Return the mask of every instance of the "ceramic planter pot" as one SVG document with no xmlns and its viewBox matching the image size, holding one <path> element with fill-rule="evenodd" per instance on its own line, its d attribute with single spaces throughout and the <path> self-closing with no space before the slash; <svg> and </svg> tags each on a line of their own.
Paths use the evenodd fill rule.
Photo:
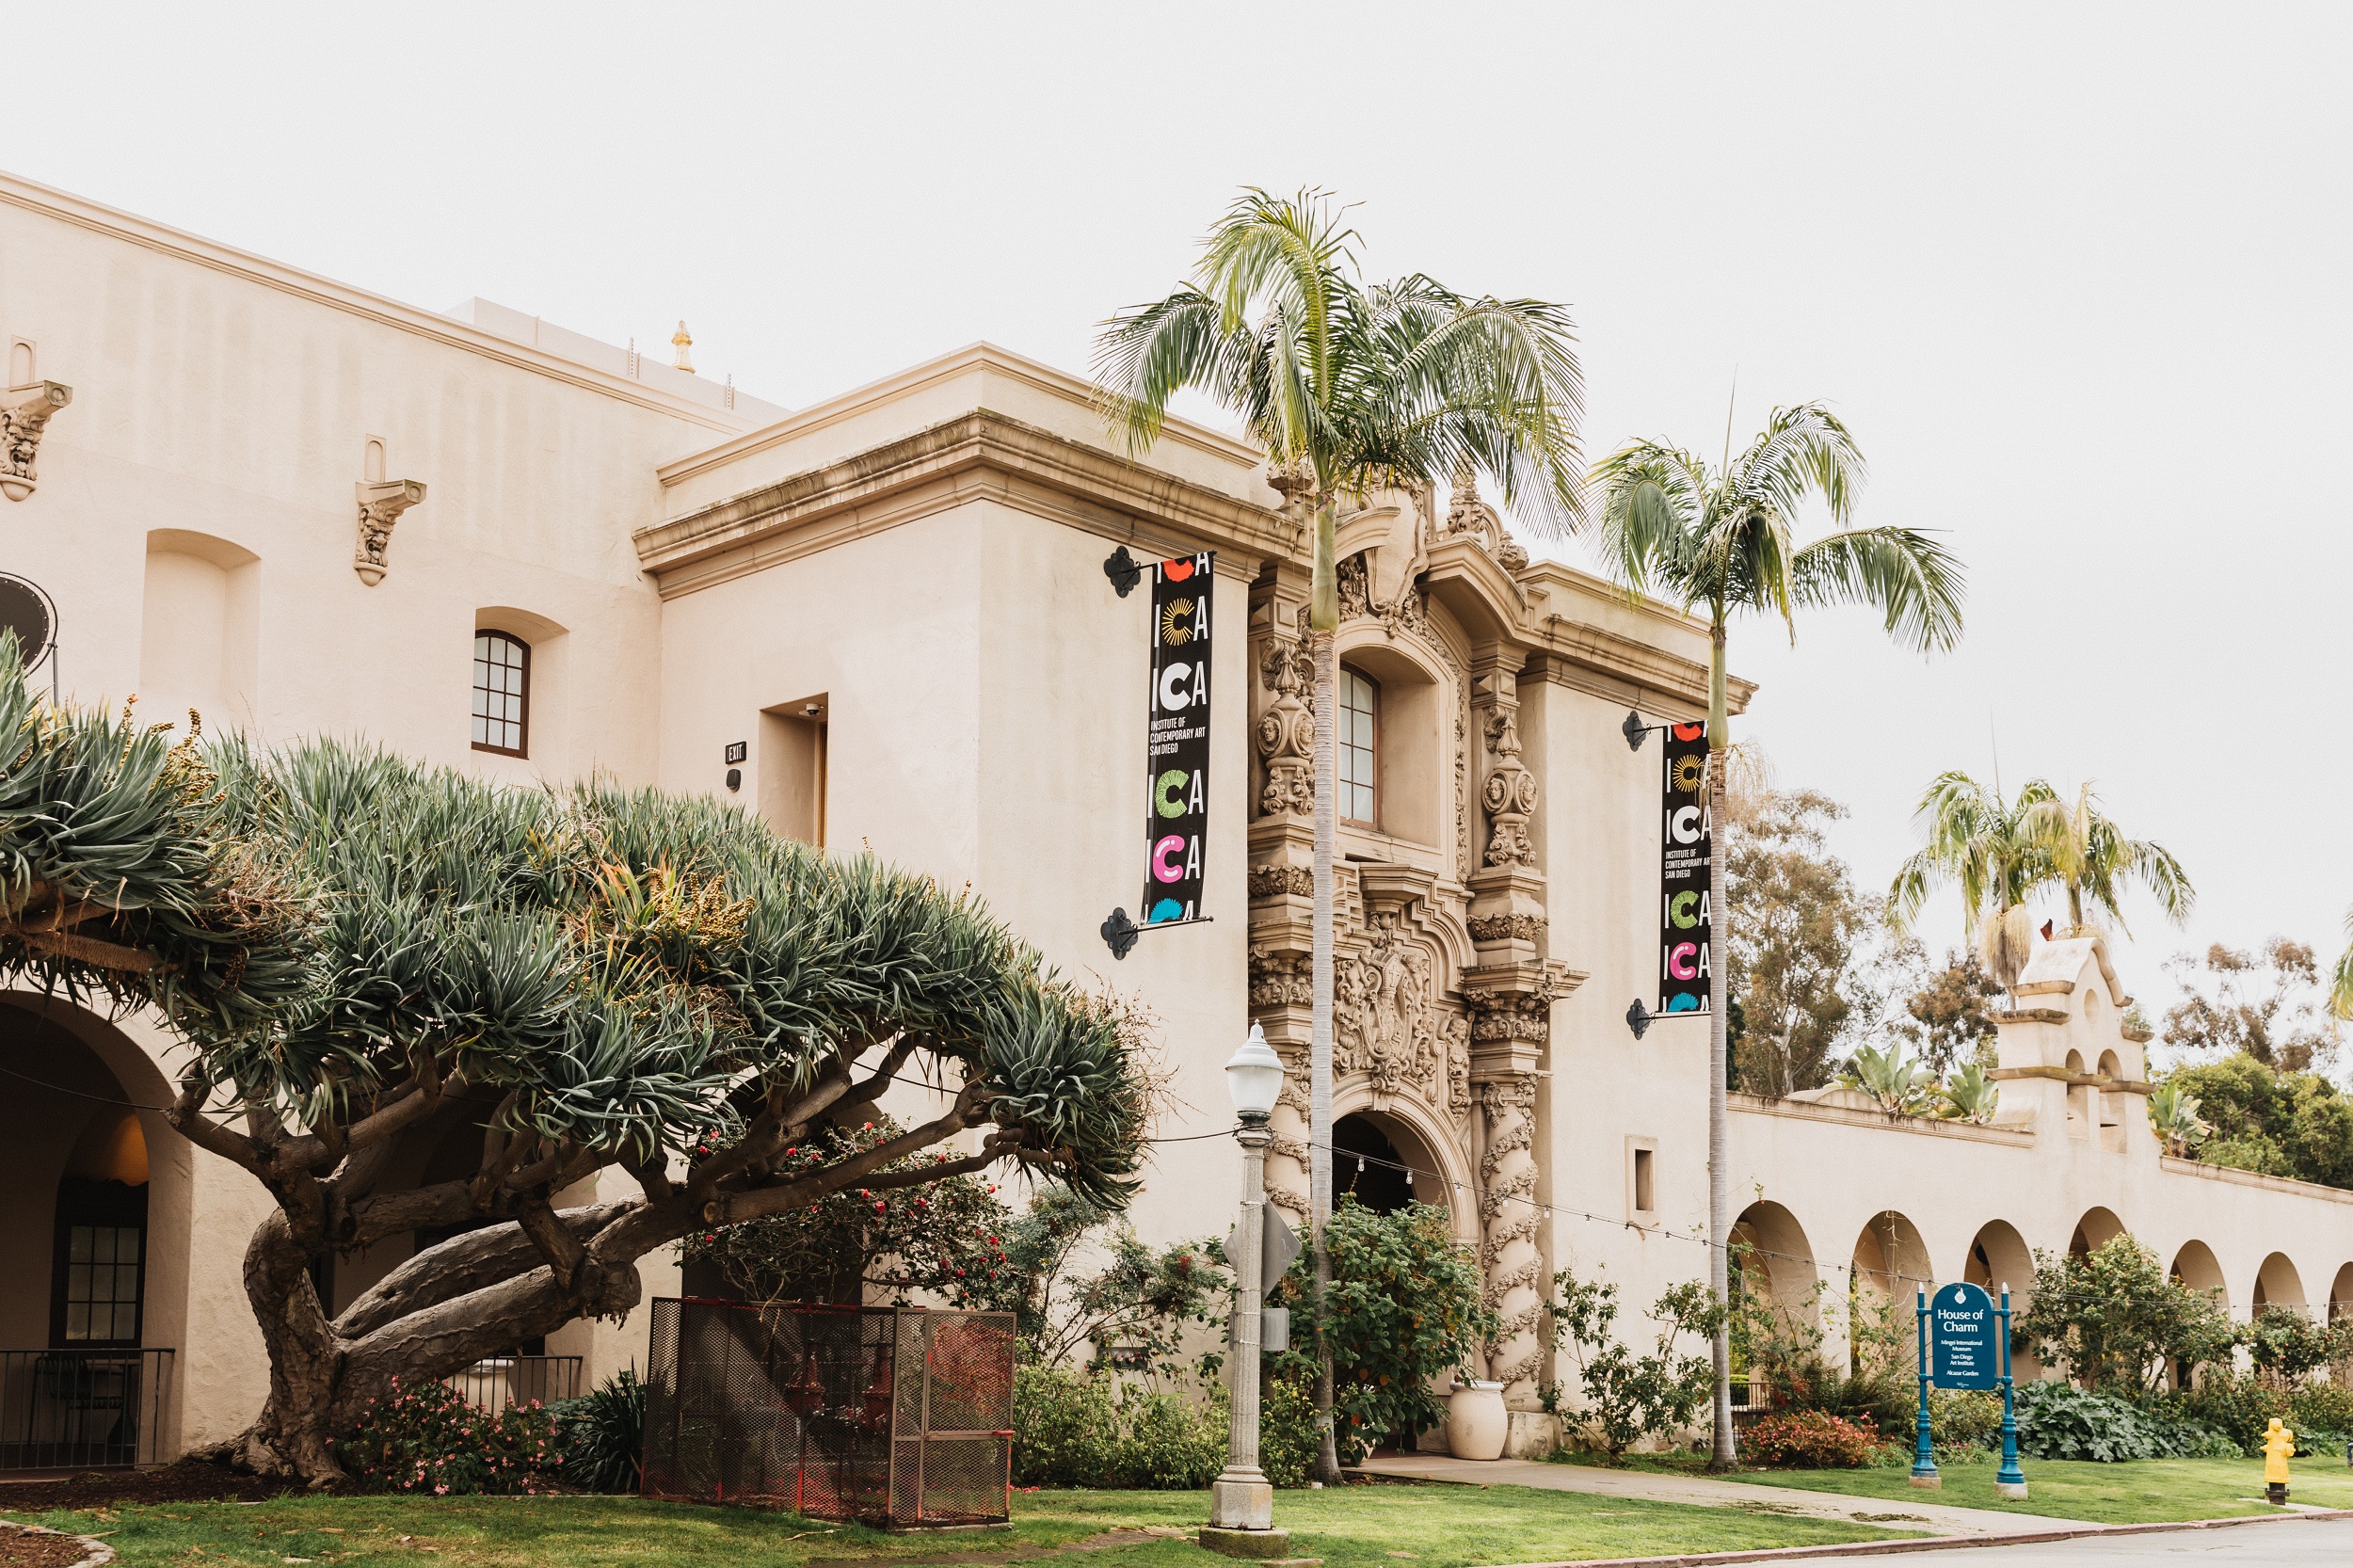
<svg viewBox="0 0 2353 1568">
<path fill-rule="evenodd" d="M 1459 1382 L 1449 1397 L 1445 1432 L 1451 1454 L 1458 1459 L 1491 1460 L 1501 1458 L 1507 1435 L 1508 1418 L 1501 1382 L 1476 1381 Z"/>
</svg>

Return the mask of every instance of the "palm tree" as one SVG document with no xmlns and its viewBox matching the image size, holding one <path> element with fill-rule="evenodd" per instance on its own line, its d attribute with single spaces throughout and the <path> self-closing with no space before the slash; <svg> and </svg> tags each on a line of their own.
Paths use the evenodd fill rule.
<svg viewBox="0 0 2353 1568">
<path fill-rule="evenodd" d="M 2353 1018 L 2353 909 L 2349 909 L 2345 920 L 2345 932 L 2348 942 L 2346 950 L 2340 955 L 2331 977 L 2329 1002 L 2330 1011 L 2339 1018 Z"/>
<path fill-rule="evenodd" d="M 2119 929 L 2130 935 L 2119 903 L 2123 885 L 2137 881 L 2153 896 L 2165 915 L 2177 926 L 2185 922 L 2195 903 L 2195 892 L 2176 857 L 2153 840 L 2130 840 L 2103 811 L 2090 783 L 2080 786 L 2072 808 L 2055 797 L 2032 809 L 2033 825 L 2049 845 L 2053 878 L 2067 890 L 2071 928 L 2085 930 L 2087 905 L 2115 920 Z"/>
<path fill-rule="evenodd" d="M 1465 463 L 1490 475 L 1520 514 L 1554 535 L 1568 532 L 1580 517 L 1578 425 L 1583 388 L 1566 310 L 1551 303 L 1461 296 L 1417 273 L 1390 285 L 1357 283 L 1353 231 L 1342 228 L 1324 193 L 1306 189 L 1286 200 L 1253 187 L 1234 202 L 1206 236 L 1192 284 L 1106 322 L 1096 354 L 1098 391 L 1112 429 L 1137 453 L 1156 440 L 1179 389 L 1202 390 L 1239 416 L 1268 455 L 1270 479 L 1296 515 L 1313 518 L 1315 549 L 1310 616 L 1314 681 L 1314 864 L 1310 1116 L 1310 1210 L 1319 1288 L 1329 1279 L 1321 1233 L 1331 1209 L 1333 902 L 1337 779 L 1334 635 L 1337 628 L 1334 509 L 1340 499 L 1385 487 L 1433 484 Z M 1319 1376 L 1320 1478 L 1339 1480 L 1332 1423 L 1329 1348 Z"/>
<path fill-rule="evenodd" d="M 1947 877 L 1958 885 L 1967 938 L 1976 948 L 1985 970 L 2006 988 L 2014 984 L 2025 960 L 2029 932 L 2024 908 L 2034 890 L 2053 879 L 2054 868 L 2047 808 L 2057 799 L 2045 782 L 2033 779 L 2010 801 L 1959 770 L 1938 775 L 1922 796 L 1915 814 L 1926 825 L 1927 842 L 1898 868 L 1888 893 L 1888 920 L 1896 931 L 1907 932 L 1929 895 Z"/>
<path fill-rule="evenodd" d="M 1961 572 L 1958 562 L 1928 535 L 1906 527 L 1848 527 L 1865 471 L 1863 456 L 1843 424 L 1817 403 L 1776 410 L 1748 450 L 1712 469 L 1698 456 L 1657 440 L 1632 441 L 1597 466 L 1601 552 L 1608 567 L 1629 590 L 1657 589 L 1681 599 L 1687 612 L 1705 607 L 1711 628 L 1708 729 L 1710 799 L 1722 792 L 1729 737 L 1725 693 L 1728 622 L 1735 611 L 1778 614 L 1794 640 L 1794 613 L 1800 607 L 1846 603 L 1876 608 L 1897 644 L 1926 652 L 1950 648 L 1961 633 Z M 1709 1129 L 1711 1283 L 1719 1300 L 1728 1299 L 1727 1240 L 1731 1228 L 1726 1086 L 1725 834 L 1711 832 L 1711 1040 Z M 1720 1328 L 1715 1339 L 1716 1392 L 1712 1469 L 1734 1464 L 1728 1330 Z M 1819 496 L 1840 529 L 1801 546 L 1795 538 L 1795 512 L 1808 496 Z"/>
<path fill-rule="evenodd" d="M 2025 905 L 2041 888 L 2057 886 L 2067 893 L 2072 929 L 2086 930 L 2087 909 L 2106 915 L 2128 933 L 2121 908 L 2121 894 L 2129 884 L 2140 883 L 2175 924 L 2184 922 L 2194 904 L 2195 892 L 2177 858 L 2154 841 L 2129 839 L 2102 810 L 2092 787 L 2084 784 L 2071 805 L 2045 779 L 2030 779 L 2009 802 L 1957 770 L 1938 776 L 1922 798 L 1918 814 L 1928 822 L 1928 842 L 1900 867 L 1889 893 L 1890 923 L 1907 927 L 1940 879 L 1949 876 L 1958 883 L 1964 913 L 1985 967 L 2006 988 L 2014 984 L 2026 958 L 2030 930 Z"/>
</svg>

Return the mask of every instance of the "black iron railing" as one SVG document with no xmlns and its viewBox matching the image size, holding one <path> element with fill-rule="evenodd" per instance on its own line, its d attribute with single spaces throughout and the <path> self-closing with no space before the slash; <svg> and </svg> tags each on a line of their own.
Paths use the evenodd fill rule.
<svg viewBox="0 0 2353 1568">
<path fill-rule="evenodd" d="M 0 1350 L 0 1471 L 126 1467 L 162 1463 L 159 1444 L 173 1355 L 170 1349 Z"/>
<path fill-rule="evenodd" d="M 461 1371 L 440 1380 L 479 1410 L 493 1411 L 536 1400 L 545 1403 L 578 1397 L 583 1363 L 582 1356 L 518 1355 L 481 1360 Z"/>
</svg>

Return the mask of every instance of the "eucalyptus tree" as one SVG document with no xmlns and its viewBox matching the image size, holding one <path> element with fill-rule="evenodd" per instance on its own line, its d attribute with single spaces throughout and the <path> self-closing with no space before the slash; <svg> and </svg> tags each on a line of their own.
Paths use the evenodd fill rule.
<svg viewBox="0 0 2353 1568">
<path fill-rule="evenodd" d="M 1099 395 L 1113 431 L 1136 453 L 1148 449 L 1162 431 L 1174 397 L 1190 387 L 1239 416 L 1268 455 L 1269 479 L 1296 515 L 1312 520 L 1314 561 L 1309 614 L 1314 691 L 1314 832 L 1309 1219 L 1317 1238 L 1318 1283 L 1329 1283 L 1320 1233 L 1331 1211 L 1331 1067 L 1334 969 L 1333 871 L 1336 839 L 1336 508 L 1380 488 L 1433 485 L 1465 466 L 1489 475 L 1519 517 L 1549 534 L 1566 534 L 1579 520 L 1582 379 L 1565 308 L 1538 300 L 1462 296 L 1419 274 L 1374 286 L 1357 282 L 1356 235 L 1319 190 L 1282 199 L 1254 187 L 1236 200 L 1209 230 L 1190 283 L 1105 323 L 1095 363 Z M 1328 1352 L 1318 1383 L 1321 1480 L 1338 1480 Z"/>
<path fill-rule="evenodd" d="M 274 1202 L 246 1248 L 244 1280 L 271 1362 L 267 1402 L 228 1457 L 317 1482 L 338 1474 L 332 1439 L 396 1379 L 433 1379 L 584 1317 L 622 1314 L 639 1301 L 638 1258 L 688 1234 L 801 1208 L 846 1188 L 887 1190 L 1016 1160 L 1108 1205 L 1124 1204 L 1138 1171 L 1149 1091 L 1130 1028 L 1115 1010 L 1063 983 L 979 904 L 865 856 L 830 858 L 716 803 L 591 784 L 562 792 L 506 789 L 355 746 L 314 741 L 275 754 L 181 742 L 122 717 L 48 708 L 26 696 L 11 646 L 0 646 L 0 981 L 29 981 L 81 1000 L 159 1010 L 188 1048 L 168 1122 L 195 1144 L 250 1174 Z M 318 1298 L 313 1265 L 410 1232 L 446 1232 L 335 1314 Z M 481 1158 L 466 1176 L 401 1191 L 386 1179 L 399 1154 L 479 1129 Z M 880 1142 L 824 1137 L 828 1127 L 858 1127 L 891 1084 L 932 1086 L 930 1119 Z"/>
<path fill-rule="evenodd" d="M 1709 618 L 1708 787 L 1711 800 L 1723 794 L 1729 740 L 1726 656 L 1729 621 L 1737 613 L 1775 615 L 1794 638 L 1797 609 L 1837 604 L 1864 605 L 1882 613 L 1885 630 L 1899 645 L 1926 653 L 1949 648 L 1961 635 L 1962 575 L 1959 563 L 1927 533 L 1903 526 L 1849 526 L 1866 465 L 1845 426 L 1819 404 L 1775 409 L 1763 431 L 1745 451 L 1712 467 L 1701 456 L 1659 440 L 1635 440 L 1597 465 L 1599 553 L 1608 568 L 1630 590 L 1660 592 Z M 1725 832 L 1711 831 L 1709 1211 L 1712 1288 L 1728 1300 L 1728 1240 L 1732 1221 L 1727 1152 Z M 1716 1384 L 1712 1468 L 1733 1464 L 1729 1330 L 1720 1328 L 1715 1339 Z M 1797 514 L 1808 498 L 1818 498 L 1839 529 L 1801 544 Z"/>
</svg>

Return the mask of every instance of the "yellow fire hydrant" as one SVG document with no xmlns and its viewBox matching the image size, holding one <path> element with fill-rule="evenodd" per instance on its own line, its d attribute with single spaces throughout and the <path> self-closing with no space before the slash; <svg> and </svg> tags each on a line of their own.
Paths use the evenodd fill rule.
<svg viewBox="0 0 2353 1568">
<path fill-rule="evenodd" d="M 2266 1500 L 2274 1504 L 2284 1504 L 2287 1500 L 2290 1467 L 2289 1462 L 2295 1451 L 2295 1433 L 2284 1427 L 2279 1418 L 2273 1417 L 2269 1421 L 2264 1443 Z"/>
</svg>

